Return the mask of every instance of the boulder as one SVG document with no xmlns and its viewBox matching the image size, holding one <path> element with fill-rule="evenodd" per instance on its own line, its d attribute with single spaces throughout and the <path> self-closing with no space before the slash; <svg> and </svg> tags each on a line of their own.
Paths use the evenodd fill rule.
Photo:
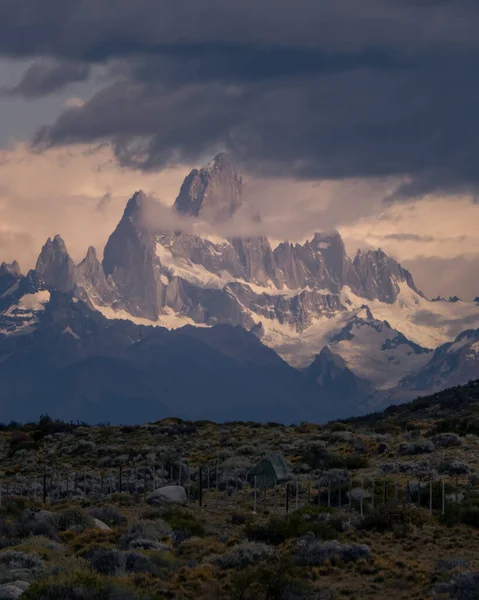
<svg viewBox="0 0 479 600">
<path fill-rule="evenodd" d="M 93 518 L 94 524 L 94 528 L 104 531 L 111 531 L 111 529 L 107 524 L 100 520 L 96 518 Z"/>
<path fill-rule="evenodd" d="M 149 494 L 146 499 L 147 503 L 157 505 L 164 505 L 173 504 L 184 505 L 187 501 L 187 495 L 184 487 L 172 485 L 170 486 L 165 486 L 157 489 Z"/>
<path fill-rule="evenodd" d="M 23 590 L 15 585 L 9 584 L 0 586 L 0 600 L 15 600 L 23 594 Z"/>
</svg>

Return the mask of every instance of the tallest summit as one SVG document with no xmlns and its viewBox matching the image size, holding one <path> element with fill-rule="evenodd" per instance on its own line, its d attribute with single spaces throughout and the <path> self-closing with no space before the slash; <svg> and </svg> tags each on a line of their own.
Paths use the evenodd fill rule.
<svg viewBox="0 0 479 600">
<path fill-rule="evenodd" d="M 183 182 L 180 192 L 174 204 L 174 209 L 183 214 L 202 218 L 215 223 L 227 221 L 242 204 L 242 190 L 243 184 L 242 179 L 231 156 L 225 153 L 219 153 L 206 167 L 199 169 L 193 169 Z"/>
</svg>

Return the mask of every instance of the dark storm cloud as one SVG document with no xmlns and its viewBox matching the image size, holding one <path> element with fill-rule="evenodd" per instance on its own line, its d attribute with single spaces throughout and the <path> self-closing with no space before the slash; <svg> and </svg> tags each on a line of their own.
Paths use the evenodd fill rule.
<svg viewBox="0 0 479 600">
<path fill-rule="evenodd" d="M 89 77 L 91 70 L 91 66 L 86 63 L 73 63 L 69 61 L 62 62 L 39 60 L 31 65 L 24 73 L 19 83 L 13 87 L 6 90 L 5 93 L 9 95 L 16 95 L 31 99 L 41 97 L 57 91 L 69 84 L 84 81 Z"/>
<path fill-rule="evenodd" d="M 217 0 L 117 0 L 113 12 L 110 0 L 84 0 L 73 3 L 56 0 L 4 0 L 0 5 L 0 53 L 12 56 L 44 55 L 59 59 L 108 63 L 111 81 L 88 102 L 60 115 L 55 123 L 38 131 L 35 142 L 37 148 L 80 142 L 112 141 L 121 165 L 148 170 L 183 161 L 192 162 L 223 148 L 234 152 L 248 168 L 268 174 L 292 175 L 307 178 L 328 178 L 401 176 L 405 182 L 388 200 L 399 201 L 439 190 L 444 192 L 473 191 L 479 187 L 479 171 L 475 165 L 479 150 L 479 83 L 476 76 L 479 64 L 479 4 L 468 0 L 445 1 L 405 0 L 337 0 L 325 2 L 314 0 L 248 0 L 228 2 Z"/>
</svg>

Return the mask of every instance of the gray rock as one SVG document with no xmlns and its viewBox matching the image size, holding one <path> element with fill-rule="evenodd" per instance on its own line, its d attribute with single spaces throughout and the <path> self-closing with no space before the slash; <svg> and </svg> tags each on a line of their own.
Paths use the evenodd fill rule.
<svg viewBox="0 0 479 600">
<path fill-rule="evenodd" d="M 0 586 L 0 600 L 14 600 L 18 598 L 22 595 L 24 590 L 19 587 L 18 586 L 10 584 Z"/>
<path fill-rule="evenodd" d="M 66 293 L 75 290 L 76 280 L 75 266 L 67 251 L 65 244 L 61 236 L 56 235 L 53 240 L 48 238 L 37 261 L 36 268 L 36 272 L 41 276 L 48 287 Z"/>
<path fill-rule="evenodd" d="M 230 218 L 242 203 L 242 178 L 238 172 L 230 156 L 224 153 L 219 153 L 207 167 L 200 169 L 193 169 L 185 179 L 173 207 L 179 212 L 196 217 L 201 215 L 204 219 L 216 222 L 224 221 Z"/>
<path fill-rule="evenodd" d="M 176 486 L 165 486 L 150 493 L 146 498 L 147 503 L 152 504 L 157 504 L 161 505 L 174 504 L 184 505 L 187 501 L 187 495 L 184 487 L 180 486 Z"/>
<path fill-rule="evenodd" d="M 93 518 L 95 528 L 104 531 L 111 531 L 111 528 L 106 524 L 102 521 L 96 518 Z"/>
<path fill-rule="evenodd" d="M 19 588 L 24 591 L 25 591 L 29 588 L 30 584 L 29 582 L 20 580 L 17 580 L 9 584 Z"/>
</svg>

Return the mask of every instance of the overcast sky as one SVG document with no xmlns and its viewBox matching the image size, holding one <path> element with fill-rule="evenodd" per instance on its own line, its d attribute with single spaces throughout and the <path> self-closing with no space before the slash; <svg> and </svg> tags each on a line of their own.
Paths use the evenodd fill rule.
<svg viewBox="0 0 479 600">
<path fill-rule="evenodd" d="M 4 0 L 0 1 L 0 261 L 18 258 L 24 270 L 32 266 L 45 238 L 61 232 L 74 258 L 79 260 L 91 242 L 101 251 L 129 196 L 140 187 L 168 205 L 172 203 L 187 172 L 222 150 L 232 151 L 246 173 L 249 201 L 259 207 L 265 232 L 274 239 L 302 240 L 316 230 L 338 228 L 352 254 L 357 247 L 382 247 L 413 271 L 419 287 L 428 295 L 457 295 L 466 299 L 479 295 L 479 118 L 479 2 L 470 0 L 211 0 Z"/>
</svg>

